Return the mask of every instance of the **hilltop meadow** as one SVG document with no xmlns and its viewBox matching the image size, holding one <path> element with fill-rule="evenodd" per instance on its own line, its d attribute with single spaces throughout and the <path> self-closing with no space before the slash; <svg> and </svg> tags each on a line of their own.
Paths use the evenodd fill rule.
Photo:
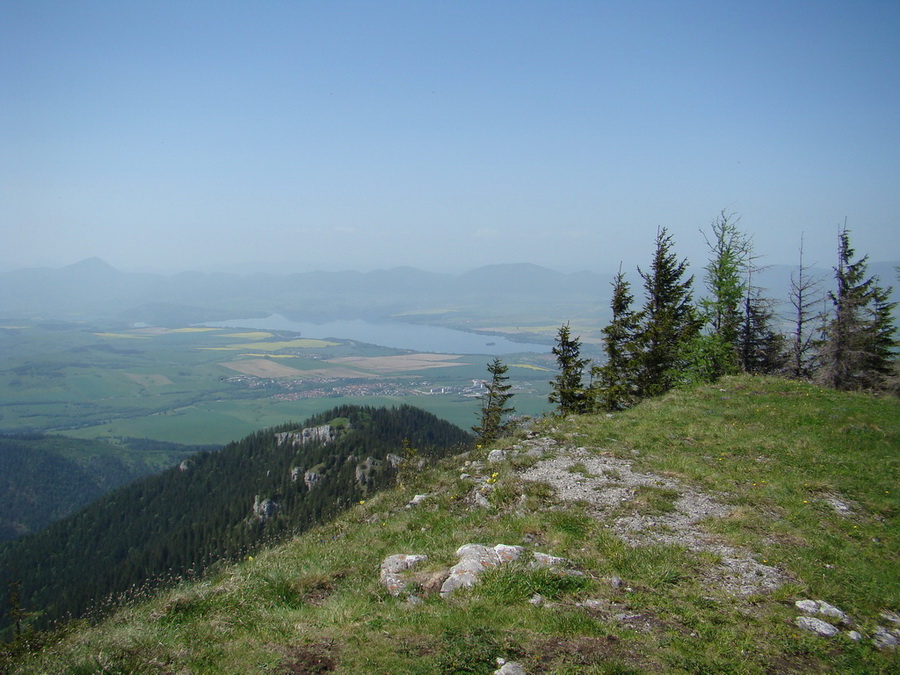
<svg viewBox="0 0 900 675">
<path fill-rule="evenodd" d="M 900 404 L 895 397 L 841 392 L 777 378 L 736 376 L 689 390 L 676 390 L 617 414 L 576 415 L 547 421 L 464 456 L 438 461 L 422 471 L 402 474 L 398 486 L 368 498 L 334 520 L 233 565 L 142 600 L 135 598 L 106 619 L 70 623 L 56 632 L 24 635 L 8 649 L 4 667 L 8 673 L 490 673 L 501 659 L 518 662 L 528 673 L 892 673 L 900 667 L 897 651 L 876 644 L 881 631 L 896 635 L 900 596 L 898 580 Z M 522 545 L 523 560 L 487 570 L 476 584 L 447 596 L 437 592 L 458 547 L 466 543 Z M 824 601 L 847 616 L 834 637 L 823 637 L 800 627 L 797 600 Z M 428 560 L 406 577 L 406 589 L 395 597 L 379 579 L 379 567 L 388 555 L 425 554 Z M 595 486 L 598 495 L 626 484 L 636 475 L 646 482 L 612 505 L 588 496 L 573 502 L 562 486 Z M 692 494 L 723 510 L 717 516 L 695 519 L 688 529 L 674 525 Z M 743 588 L 727 582 L 733 558 L 760 573 Z M 555 568 L 532 568 L 525 562 L 541 552 L 564 560 Z M 551 478 L 546 467 L 555 461 L 570 478 Z M 620 467 L 595 473 L 600 462 Z"/>
</svg>

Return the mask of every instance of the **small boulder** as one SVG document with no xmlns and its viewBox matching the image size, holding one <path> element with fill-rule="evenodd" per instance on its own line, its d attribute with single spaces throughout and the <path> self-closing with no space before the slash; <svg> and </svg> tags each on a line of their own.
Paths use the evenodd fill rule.
<svg viewBox="0 0 900 675">
<path fill-rule="evenodd" d="M 847 616 L 844 612 L 824 601 L 818 601 L 818 613 L 826 617 L 837 620 L 842 623 L 848 623 L 849 621 Z"/>
<path fill-rule="evenodd" d="M 795 619 L 795 624 L 802 629 L 816 633 L 824 637 L 831 637 L 837 634 L 839 630 L 831 624 L 817 618 L 802 616 Z"/>
<path fill-rule="evenodd" d="M 494 675 L 526 675 L 526 672 L 520 664 L 516 662 L 505 662 L 500 668 L 494 671 Z"/>
<path fill-rule="evenodd" d="M 382 562 L 380 574 L 381 581 L 386 587 L 391 595 L 398 596 L 406 590 L 408 584 L 401 573 L 428 559 L 427 555 L 398 554 L 389 556 Z"/>
<path fill-rule="evenodd" d="M 417 494 L 407 503 L 405 508 L 410 509 L 420 504 L 431 495 L 425 494 Z"/>
<path fill-rule="evenodd" d="M 895 650 L 898 646 L 898 638 L 891 632 L 879 625 L 874 631 L 873 636 L 873 641 L 876 647 L 880 649 L 886 649 Z"/>
<path fill-rule="evenodd" d="M 494 449 L 488 454 L 487 461 L 490 463 L 495 463 L 503 461 L 506 457 L 506 451 L 499 449 Z"/>
<path fill-rule="evenodd" d="M 535 552 L 533 555 L 533 559 L 529 566 L 534 569 L 550 568 L 564 566 L 570 562 L 567 559 L 539 552 Z"/>
</svg>

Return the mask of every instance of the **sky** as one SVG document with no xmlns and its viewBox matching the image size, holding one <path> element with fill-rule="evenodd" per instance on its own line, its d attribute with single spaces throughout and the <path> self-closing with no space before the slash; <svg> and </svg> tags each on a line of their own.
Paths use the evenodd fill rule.
<svg viewBox="0 0 900 675">
<path fill-rule="evenodd" d="M 455 273 L 487 264 L 529 262 L 568 272 L 647 264 L 658 227 L 668 228 L 678 254 L 694 262 L 707 256 L 703 233 L 720 213 L 734 214 L 767 264 L 797 264 L 802 239 L 806 262 L 830 267 L 836 255 L 838 228 L 846 221 L 855 250 L 877 262 L 900 259 L 900 1 L 620 1 L 228 1 L 0 0 L 0 267 L 63 266 L 95 255 L 123 271 L 373 270 L 404 266 Z"/>
</svg>

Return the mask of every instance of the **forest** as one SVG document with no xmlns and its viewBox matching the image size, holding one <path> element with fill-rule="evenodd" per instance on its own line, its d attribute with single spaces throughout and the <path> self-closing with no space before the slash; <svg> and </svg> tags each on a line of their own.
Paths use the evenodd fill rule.
<svg viewBox="0 0 900 675">
<path fill-rule="evenodd" d="M 3 597 L 4 628 L 9 629 L 11 617 L 24 613 L 30 626 L 43 627 L 60 620 L 100 613 L 126 598 L 180 578 L 199 576 L 213 564 L 249 555 L 264 544 L 304 531 L 388 484 L 404 462 L 423 462 L 471 448 L 471 436 L 452 424 L 407 405 L 393 408 L 342 406 L 306 420 L 301 426 L 291 423 L 259 431 L 216 452 L 200 452 L 175 467 L 113 491 L 76 514 L 56 522 L 36 533 L 0 545 L 0 586 L 17 591 Z M 335 432 L 332 441 L 314 440 L 301 445 L 279 441 L 277 435 L 329 424 Z M 307 485 L 307 471 L 316 474 L 315 482 Z M 13 597 L 18 607 L 8 606 Z"/>
</svg>

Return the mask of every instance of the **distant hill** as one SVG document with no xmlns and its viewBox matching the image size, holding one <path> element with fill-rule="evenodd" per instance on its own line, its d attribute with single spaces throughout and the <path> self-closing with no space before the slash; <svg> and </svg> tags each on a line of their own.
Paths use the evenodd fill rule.
<svg viewBox="0 0 900 675">
<path fill-rule="evenodd" d="M 552 321 L 561 321 L 568 315 L 584 313 L 586 308 L 603 302 L 611 276 L 588 273 L 566 275 L 533 265 L 493 265 L 458 276 L 427 272 L 407 267 L 369 272 L 315 272 L 296 274 L 205 274 L 190 272 L 170 276 L 121 272 L 96 258 L 58 269 L 26 269 L 0 273 L 0 316 L 8 320 L 35 318 L 111 320 L 167 325 L 264 316 L 274 313 L 306 321 L 324 321 L 342 318 L 387 319 L 403 312 L 407 321 L 417 311 L 430 312 L 426 316 L 433 321 L 435 308 L 465 317 L 475 315 L 503 316 L 524 307 L 544 315 L 548 305 L 553 308 Z"/>
<path fill-rule="evenodd" d="M 105 442 L 39 434 L 10 436 L 0 436 L 0 541 L 34 532 L 74 512 L 115 488 L 175 463 L 200 449 L 195 447 L 149 441 L 132 440 L 132 447 L 113 446 Z"/>
<path fill-rule="evenodd" d="M 471 435 L 429 413 L 409 406 L 390 409 L 344 406 L 309 419 L 304 425 L 289 425 L 257 432 L 218 451 L 197 453 L 177 467 L 132 483 L 97 500 L 81 511 L 34 534 L 0 544 L 0 588 L 21 580 L 23 603 L 40 614 L 36 620 L 39 625 L 97 607 L 105 598 L 165 578 L 196 574 L 217 561 L 247 554 L 260 544 L 308 528 L 369 495 L 389 482 L 405 460 L 408 466 L 469 448 Z M 0 609 L 8 602 L 5 593 L 0 599 Z"/>
<path fill-rule="evenodd" d="M 458 275 L 428 272 L 408 267 L 362 273 L 356 271 L 283 274 L 240 274 L 187 272 L 169 276 L 118 271 L 100 259 L 93 258 L 59 269 L 28 269 L 0 272 L 0 319 L 8 321 L 35 319 L 98 320 L 173 326 L 241 318 L 255 318 L 278 314 L 300 321 L 323 322 L 339 319 L 398 320 L 467 328 L 477 327 L 478 320 L 493 325 L 526 320 L 538 325 L 553 325 L 586 319 L 602 325 L 608 320 L 612 275 L 593 272 L 561 273 L 533 264 L 503 264 L 486 266 Z M 776 302 L 787 304 L 792 267 L 780 265 L 764 269 L 755 280 Z M 895 300 L 900 298 L 895 261 L 870 263 L 869 273 L 878 275 L 883 286 L 895 286 Z M 640 305 L 641 281 L 636 269 L 624 269 Z M 826 266 L 809 272 L 823 280 L 823 290 L 833 283 L 833 270 Z M 695 289 L 699 297 L 703 291 L 703 261 L 694 261 Z"/>
</svg>

